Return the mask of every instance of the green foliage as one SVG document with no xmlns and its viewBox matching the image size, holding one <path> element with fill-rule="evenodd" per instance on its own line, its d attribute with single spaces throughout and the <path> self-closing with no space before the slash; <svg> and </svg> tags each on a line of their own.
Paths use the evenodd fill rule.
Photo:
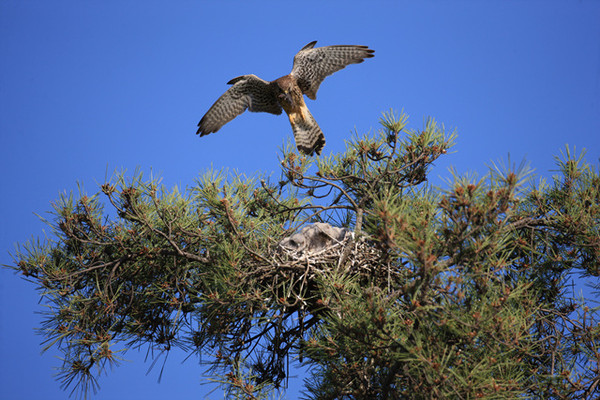
<svg viewBox="0 0 600 400">
<path fill-rule="evenodd" d="M 534 181 L 527 166 L 493 165 L 482 178 L 453 175 L 444 191 L 427 185 L 427 173 L 434 162 L 452 148 L 456 136 L 429 118 L 422 129 L 407 129 L 407 115 L 384 114 L 376 135 L 353 138 L 344 153 L 314 160 L 285 149 L 281 162 L 282 174 L 279 182 L 210 170 L 185 192 L 165 190 L 156 179 L 145 179 L 139 172 L 129 179 L 120 173 L 104 184 L 96 195 L 63 196 L 54 205 L 51 240 L 23 245 L 16 255 L 13 268 L 38 285 L 48 309 L 42 331 L 49 346 L 57 346 L 64 354 L 61 382 L 84 394 L 96 388 L 96 375 L 119 361 L 119 352 L 144 345 L 158 354 L 176 347 L 209 357 L 213 379 L 222 384 L 229 398 L 264 399 L 286 379 L 290 362 L 298 362 L 310 367 L 305 396 L 315 399 L 488 398 L 589 398 L 600 393 L 598 309 L 568 293 L 574 273 L 598 288 L 600 248 L 600 178 L 596 170 L 568 148 L 557 161 L 559 169 L 551 183 Z M 354 232 L 321 252 L 283 250 L 281 242 L 307 224 L 321 221 Z"/>
</svg>

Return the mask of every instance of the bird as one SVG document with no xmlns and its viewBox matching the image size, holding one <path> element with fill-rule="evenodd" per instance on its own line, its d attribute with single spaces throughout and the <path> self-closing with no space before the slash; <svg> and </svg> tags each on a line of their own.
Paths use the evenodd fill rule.
<svg viewBox="0 0 600 400">
<path fill-rule="evenodd" d="M 230 80 L 227 84 L 232 85 L 210 108 L 198 123 L 197 135 L 204 136 L 215 132 L 246 110 L 253 112 L 263 112 L 280 115 L 284 110 L 289 119 L 297 148 L 301 153 L 311 156 L 315 154 L 320 155 L 325 143 L 325 136 L 306 105 L 303 94 L 312 100 L 316 100 L 316 95 L 320 85 L 325 78 L 351 64 L 361 63 L 367 58 L 374 57 L 374 50 L 362 45 L 334 45 L 315 48 L 317 41 L 312 41 L 305 46 L 294 56 L 292 69 L 290 73 L 272 81 L 266 81 L 252 74 L 239 76 Z"/>
</svg>

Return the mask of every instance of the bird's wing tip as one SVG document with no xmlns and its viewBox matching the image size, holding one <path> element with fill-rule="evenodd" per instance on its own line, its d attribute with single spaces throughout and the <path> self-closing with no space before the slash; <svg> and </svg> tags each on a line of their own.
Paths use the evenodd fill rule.
<svg viewBox="0 0 600 400">
<path fill-rule="evenodd" d="M 315 41 L 317 40 L 313 41 L 304 46 L 300 51 L 313 48 L 316 45 L 317 41 Z"/>
</svg>

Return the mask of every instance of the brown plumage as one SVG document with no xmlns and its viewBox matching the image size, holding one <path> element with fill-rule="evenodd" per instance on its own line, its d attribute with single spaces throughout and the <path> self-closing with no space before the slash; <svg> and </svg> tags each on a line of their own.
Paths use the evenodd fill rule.
<svg viewBox="0 0 600 400">
<path fill-rule="evenodd" d="M 287 75 L 270 82 L 261 79 L 254 75 L 245 75 L 235 78 L 227 83 L 233 85 L 216 101 L 199 122 L 197 134 L 203 136 L 217 131 L 225 124 L 248 109 L 253 112 L 266 112 L 278 115 L 285 111 L 292 127 L 297 147 L 300 152 L 310 155 L 320 153 L 325 144 L 325 137 L 304 102 L 303 94 L 314 101 L 321 82 L 328 76 L 350 64 L 363 62 L 365 58 L 373 57 L 375 52 L 366 46 L 350 45 L 340 45 L 315 48 L 316 40 L 301 49 L 295 56 L 291 73 Z"/>
</svg>

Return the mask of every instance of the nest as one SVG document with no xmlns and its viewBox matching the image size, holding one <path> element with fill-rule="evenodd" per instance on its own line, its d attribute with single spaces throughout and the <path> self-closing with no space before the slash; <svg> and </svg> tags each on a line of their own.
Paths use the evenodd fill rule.
<svg viewBox="0 0 600 400">
<path fill-rule="evenodd" d="M 278 263 L 282 268 L 301 271 L 308 274 L 309 279 L 314 273 L 328 271 L 334 269 L 349 274 L 365 274 L 370 275 L 381 269 L 381 252 L 368 241 L 366 236 L 362 235 L 358 238 L 350 229 L 335 227 L 325 223 L 314 223 L 303 228 L 298 232 L 280 241 L 278 245 Z"/>
</svg>

